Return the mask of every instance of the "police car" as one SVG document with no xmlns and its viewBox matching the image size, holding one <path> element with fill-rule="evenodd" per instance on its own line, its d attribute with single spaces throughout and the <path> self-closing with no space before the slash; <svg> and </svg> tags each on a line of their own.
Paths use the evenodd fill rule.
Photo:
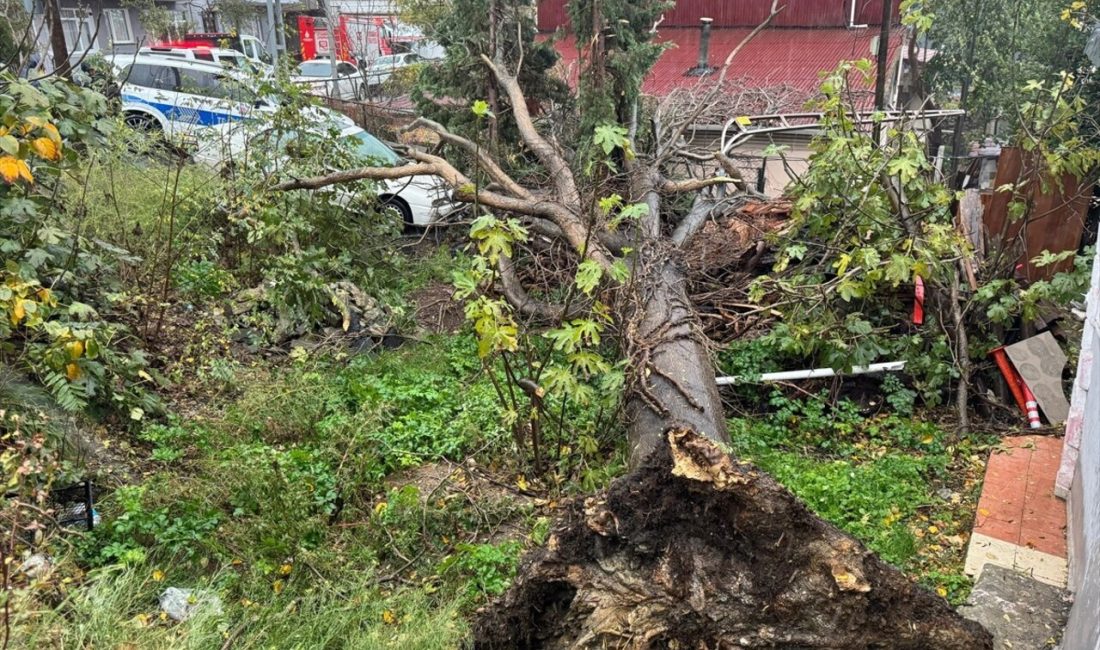
<svg viewBox="0 0 1100 650">
<path fill-rule="evenodd" d="M 109 56 L 120 83 L 121 111 L 127 124 L 135 129 L 162 134 L 171 140 L 187 144 L 195 142 L 199 129 L 248 119 L 275 112 L 277 105 L 275 98 L 260 96 L 254 89 L 254 83 L 246 72 L 227 68 L 212 62 L 147 54 Z M 353 124 L 352 119 L 318 107 L 306 109 L 316 112 L 316 119 L 335 120 L 349 126 Z"/>
</svg>

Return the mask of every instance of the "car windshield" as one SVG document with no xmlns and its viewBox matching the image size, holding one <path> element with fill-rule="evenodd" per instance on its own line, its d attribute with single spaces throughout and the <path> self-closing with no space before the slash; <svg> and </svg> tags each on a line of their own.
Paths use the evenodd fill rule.
<svg viewBox="0 0 1100 650">
<path fill-rule="evenodd" d="M 301 63 L 298 67 L 298 72 L 300 76 L 317 77 L 330 77 L 332 74 L 332 63 L 327 60 L 313 60 Z"/>
<path fill-rule="evenodd" d="M 364 158 L 376 160 L 389 165 L 393 165 L 399 162 L 400 158 L 397 153 L 372 135 L 364 131 L 359 131 L 344 137 L 353 145 L 355 153 Z"/>
</svg>

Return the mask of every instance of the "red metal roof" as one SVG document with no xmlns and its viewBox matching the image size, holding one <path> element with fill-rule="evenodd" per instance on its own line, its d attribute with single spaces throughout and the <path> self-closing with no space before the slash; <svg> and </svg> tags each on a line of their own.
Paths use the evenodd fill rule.
<svg viewBox="0 0 1100 650">
<path fill-rule="evenodd" d="M 782 8 L 771 23 L 771 27 L 846 27 L 854 16 L 855 24 L 881 25 L 883 0 L 856 0 L 853 13 L 853 0 L 784 0 L 779 4 Z M 771 3 L 766 0 L 678 0 L 664 15 L 662 25 L 667 27 L 698 26 L 701 17 L 712 17 L 714 27 L 754 27 L 762 22 L 769 14 Z M 551 31 L 568 25 L 567 0 L 539 0 L 537 5 L 539 30 Z M 900 21 L 900 0 L 892 0 L 892 22 L 897 25 Z"/>
<path fill-rule="evenodd" d="M 807 98 L 816 95 L 821 82 L 821 73 L 835 69 L 842 60 L 875 59 L 870 47 L 878 32 L 878 28 L 781 29 L 769 28 L 762 31 L 739 52 L 726 76 L 727 80 L 742 80 L 747 88 L 767 88 L 783 86 L 804 92 Z M 695 77 L 684 74 L 697 63 L 700 32 L 699 28 L 661 28 L 658 39 L 672 45 L 662 55 L 643 83 L 643 93 L 662 97 L 677 89 L 687 89 L 715 82 L 717 75 Z M 747 28 L 712 29 L 709 62 L 711 66 L 720 66 L 726 57 L 751 30 Z M 554 43 L 570 83 L 576 81 L 578 53 L 572 35 Z M 895 60 L 903 40 L 904 30 L 895 28 L 891 34 L 888 53 L 891 61 Z"/>
</svg>

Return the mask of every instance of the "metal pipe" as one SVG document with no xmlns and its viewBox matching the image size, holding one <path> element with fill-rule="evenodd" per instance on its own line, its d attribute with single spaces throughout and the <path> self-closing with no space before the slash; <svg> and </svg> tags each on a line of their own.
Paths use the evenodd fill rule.
<svg viewBox="0 0 1100 650">
<path fill-rule="evenodd" d="M 895 361 L 871 364 L 866 366 L 855 366 L 847 373 L 838 373 L 834 368 L 822 368 L 765 373 L 756 378 L 751 378 L 734 376 L 716 377 L 716 384 L 720 386 L 746 383 L 769 382 L 803 379 L 812 379 L 851 375 L 872 374 L 900 371 L 905 368 L 906 361 Z"/>
<path fill-rule="evenodd" d="M 859 0 L 852 0 L 851 4 L 850 17 L 848 28 L 865 28 L 869 25 L 865 24 L 855 25 L 856 11 L 856 5 Z"/>
<path fill-rule="evenodd" d="M 697 68 L 702 71 L 709 70 L 709 44 L 713 19 L 708 17 L 700 17 L 701 28 L 700 43 L 698 55 Z"/>
</svg>

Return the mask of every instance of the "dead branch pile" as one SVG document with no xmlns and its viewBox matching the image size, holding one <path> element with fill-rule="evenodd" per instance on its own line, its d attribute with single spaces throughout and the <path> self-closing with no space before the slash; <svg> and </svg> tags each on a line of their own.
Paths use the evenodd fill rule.
<svg viewBox="0 0 1100 650">
<path fill-rule="evenodd" d="M 784 200 L 764 201 L 748 200 L 705 224 L 682 248 L 682 262 L 690 280 L 691 297 L 699 313 L 707 336 L 716 343 L 725 344 L 766 323 L 770 318 L 768 309 L 749 303 L 748 290 L 752 279 L 768 271 L 773 260 L 767 237 L 783 231 L 789 223 L 790 203 Z"/>
<path fill-rule="evenodd" d="M 963 619 L 942 599 L 920 587 L 850 537 L 810 512 L 803 503 L 754 466 L 732 459 L 710 441 L 686 429 L 672 429 L 640 468 L 597 496 L 572 504 L 545 547 L 526 560 L 514 585 L 496 603 L 480 611 L 475 624 L 475 648 L 805 648 L 992 649 L 991 636 L 979 624 Z"/>
</svg>

